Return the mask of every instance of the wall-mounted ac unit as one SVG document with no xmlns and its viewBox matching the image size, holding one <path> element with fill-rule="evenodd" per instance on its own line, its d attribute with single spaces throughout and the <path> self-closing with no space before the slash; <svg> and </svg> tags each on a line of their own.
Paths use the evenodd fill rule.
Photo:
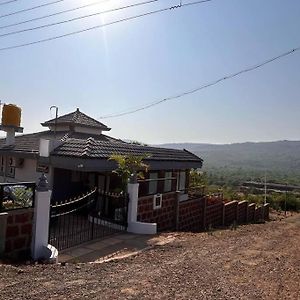
<svg viewBox="0 0 300 300">
<path fill-rule="evenodd" d="M 17 158 L 15 161 L 15 167 L 18 168 L 23 168 L 24 164 L 24 158 Z"/>
</svg>

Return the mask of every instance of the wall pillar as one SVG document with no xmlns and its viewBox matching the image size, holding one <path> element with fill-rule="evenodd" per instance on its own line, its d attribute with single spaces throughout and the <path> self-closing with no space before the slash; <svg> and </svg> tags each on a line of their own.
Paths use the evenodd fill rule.
<svg viewBox="0 0 300 300">
<path fill-rule="evenodd" d="M 50 200 L 52 191 L 48 189 L 48 183 L 46 179 L 45 175 L 42 175 L 36 190 L 36 194 L 34 212 L 34 221 L 32 241 L 32 257 L 34 260 L 43 259 L 47 259 L 47 252 L 49 232 L 50 205 Z"/>
<path fill-rule="evenodd" d="M 128 206 L 128 223 L 137 221 L 138 202 L 138 198 L 139 184 L 137 183 L 129 183 L 128 186 L 129 201 Z"/>
<path fill-rule="evenodd" d="M 127 231 L 132 233 L 141 234 L 156 234 L 157 232 L 157 224 L 155 223 L 148 223 L 138 222 L 137 220 L 138 204 L 138 200 L 139 184 L 137 183 L 129 183 L 128 186 L 129 201 L 128 206 L 128 226 Z"/>
<path fill-rule="evenodd" d="M 7 223 L 8 213 L 0 213 L 0 258 L 4 253 L 5 249 L 6 235 Z"/>
</svg>

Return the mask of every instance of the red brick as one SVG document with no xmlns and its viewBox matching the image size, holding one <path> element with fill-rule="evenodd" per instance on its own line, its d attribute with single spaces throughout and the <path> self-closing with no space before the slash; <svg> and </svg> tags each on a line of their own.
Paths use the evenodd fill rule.
<svg viewBox="0 0 300 300">
<path fill-rule="evenodd" d="M 31 244 L 31 238 L 27 238 L 26 247 L 29 248 L 30 248 Z"/>
<path fill-rule="evenodd" d="M 6 240 L 5 245 L 5 252 L 8 253 L 12 251 L 12 244 L 10 240 Z"/>
<path fill-rule="evenodd" d="M 7 219 L 7 224 L 13 224 L 14 220 L 13 215 L 9 215 Z"/>
<path fill-rule="evenodd" d="M 18 223 L 25 223 L 29 221 L 29 214 L 27 213 L 22 213 L 24 214 L 15 215 L 15 222 Z"/>
<path fill-rule="evenodd" d="M 6 232 L 6 236 L 7 238 L 16 237 L 19 233 L 19 227 L 17 226 L 8 226 Z"/>
<path fill-rule="evenodd" d="M 26 238 L 24 237 L 18 237 L 20 238 L 15 238 L 17 239 L 13 240 L 13 250 L 17 250 L 23 248 L 27 247 L 26 246 Z"/>
<path fill-rule="evenodd" d="M 22 225 L 21 229 L 21 233 L 24 234 L 26 234 L 31 235 L 32 231 L 32 224 L 25 224 L 23 225 Z"/>
</svg>

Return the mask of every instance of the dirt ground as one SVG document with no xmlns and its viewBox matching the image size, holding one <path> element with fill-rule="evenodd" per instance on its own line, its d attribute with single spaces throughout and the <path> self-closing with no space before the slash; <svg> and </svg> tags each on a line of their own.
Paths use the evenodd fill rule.
<svg viewBox="0 0 300 300">
<path fill-rule="evenodd" d="M 141 299 L 294 299 L 300 299 L 300 215 L 295 215 L 286 219 L 273 221 L 263 224 L 240 226 L 235 230 L 219 230 L 208 233 L 182 233 L 175 235 L 175 240 L 170 244 L 158 246 L 134 256 L 125 259 L 99 264 L 36 265 L 18 266 L 0 265 L 0 299 Z"/>
</svg>

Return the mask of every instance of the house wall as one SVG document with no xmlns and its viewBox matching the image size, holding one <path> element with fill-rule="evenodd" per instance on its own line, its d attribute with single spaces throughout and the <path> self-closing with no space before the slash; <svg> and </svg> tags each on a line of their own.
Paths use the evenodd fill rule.
<svg viewBox="0 0 300 300">
<path fill-rule="evenodd" d="M 37 161 L 34 159 L 25 158 L 24 161 L 23 165 L 20 167 L 15 167 L 15 174 L 14 178 L 9 177 L 5 176 L 0 176 L 0 181 L 3 182 L 13 182 L 11 183 L 20 182 L 37 182 L 40 177 L 42 174 L 41 172 L 37 172 Z M 46 175 L 49 183 L 49 185 L 52 189 L 53 180 L 52 182 L 52 174 L 53 172 L 51 167 L 49 167 L 49 171 Z"/>
</svg>

